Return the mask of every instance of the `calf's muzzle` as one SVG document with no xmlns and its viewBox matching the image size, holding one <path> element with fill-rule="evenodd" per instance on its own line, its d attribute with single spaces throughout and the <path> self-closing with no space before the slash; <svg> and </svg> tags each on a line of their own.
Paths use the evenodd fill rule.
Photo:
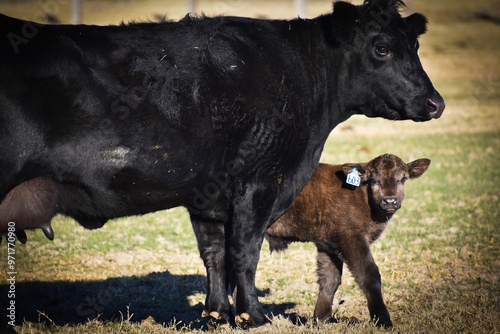
<svg viewBox="0 0 500 334">
<path fill-rule="evenodd" d="M 381 208 L 387 212 L 392 213 L 393 213 L 401 207 L 401 201 L 399 201 L 397 197 L 384 197 L 381 202 L 380 204 Z"/>
</svg>

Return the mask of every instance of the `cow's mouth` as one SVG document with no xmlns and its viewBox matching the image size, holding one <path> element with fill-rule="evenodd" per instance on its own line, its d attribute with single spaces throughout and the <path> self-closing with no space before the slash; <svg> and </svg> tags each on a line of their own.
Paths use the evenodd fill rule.
<svg viewBox="0 0 500 334">
<path fill-rule="evenodd" d="M 445 103 L 442 97 L 437 93 L 430 98 L 421 98 L 424 99 L 419 101 L 421 102 L 411 101 L 413 102 L 405 107 L 409 108 L 406 114 L 408 118 L 416 122 L 423 122 L 433 120 L 441 117 L 444 111 L 445 107 Z M 420 105 L 420 111 L 411 112 L 411 105 L 415 104 Z"/>
</svg>

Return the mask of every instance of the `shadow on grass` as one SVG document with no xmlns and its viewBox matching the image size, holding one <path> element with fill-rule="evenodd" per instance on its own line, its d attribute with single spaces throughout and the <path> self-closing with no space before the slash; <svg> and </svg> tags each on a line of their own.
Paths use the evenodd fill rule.
<svg viewBox="0 0 500 334">
<path fill-rule="evenodd" d="M 128 319 L 132 322 L 140 322 L 152 316 L 157 323 L 188 325 L 194 329 L 201 329 L 206 323 L 201 317 L 203 309 L 204 294 L 206 294 L 206 277 L 201 275 L 173 275 L 168 272 L 150 274 L 142 277 L 135 276 L 114 278 L 99 281 L 63 282 L 17 282 L 15 286 L 16 321 L 18 325 L 23 321 L 38 323 L 52 323 L 59 326 L 82 324 L 97 318 L 101 321 L 119 322 Z M 283 313 L 288 309 L 293 308 L 294 304 L 264 305 L 265 310 L 274 314 Z M 0 306 L 8 305 L 7 294 L 9 286 L 5 285 L 0 285 Z M 260 296 L 267 295 L 267 291 L 259 291 Z"/>
</svg>

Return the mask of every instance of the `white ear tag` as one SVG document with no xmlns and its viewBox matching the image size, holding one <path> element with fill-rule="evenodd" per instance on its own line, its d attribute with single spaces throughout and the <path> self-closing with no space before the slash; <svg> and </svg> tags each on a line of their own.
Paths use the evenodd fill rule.
<svg viewBox="0 0 500 334">
<path fill-rule="evenodd" d="M 359 187 L 361 179 L 359 176 L 358 172 L 356 168 L 354 168 L 352 172 L 347 175 L 346 183 L 357 187 L 358 185 Z"/>
</svg>

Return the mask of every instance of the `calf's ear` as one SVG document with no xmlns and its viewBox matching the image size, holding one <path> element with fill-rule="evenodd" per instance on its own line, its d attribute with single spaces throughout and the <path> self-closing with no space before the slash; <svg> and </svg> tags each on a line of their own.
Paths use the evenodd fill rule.
<svg viewBox="0 0 500 334">
<path fill-rule="evenodd" d="M 419 159 L 411 162 L 407 164 L 410 179 L 417 178 L 424 174 L 425 172 L 428 168 L 430 164 L 431 160 L 425 158 L 423 159 Z"/>
<path fill-rule="evenodd" d="M 366 181 L 370 176 L 367 168 L 367 164 L 365 163 L 346 163 L 348 164 L 343 164 L 341 167 L 346 176 L 349 174 L 356 168 L 360 177 L 362 182 Z"/>
<path fill-rule="evenodd" d="M 419 13 L 415 13 L 405 18 L 406 21 L 410 27 L 414 30 L 417 35 L 421 35 L 425 33 L 427 30 L 427 25 L 428 21 L 426 17 L 423 15 Z"/>
</svg>

